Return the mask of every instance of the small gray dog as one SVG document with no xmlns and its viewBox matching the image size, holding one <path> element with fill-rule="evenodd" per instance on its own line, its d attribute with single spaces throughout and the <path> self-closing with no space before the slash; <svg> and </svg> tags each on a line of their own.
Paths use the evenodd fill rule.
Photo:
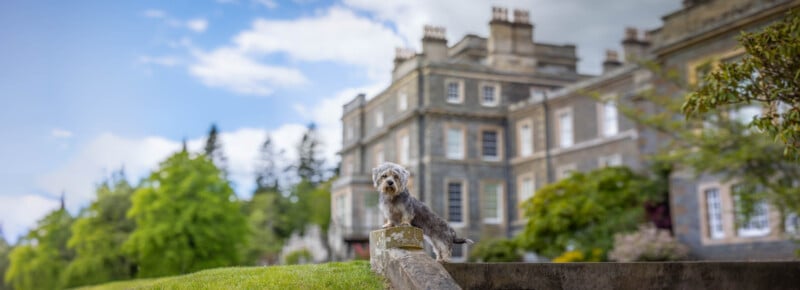
<svg viewBox="0 0 800 290">
<path fill-rule="evenodd" d="M 406 186 L 410 173 L 401 166 L 390 162 L 385 162 L 372 170 L 374 186 L 380 191 L 379 207 L 388 222 L 381 227 L 385 228 L 397 226 L 414 226 L 422 229 L 427 242 L 432 246 L 438 262 L 447 262 L 451 256 L 453 244 L 473 243 L 471 239 L 458 238 L 454 229 L 450 227 L 446 221 L 438 216 L 423 203 L 410 195 Z"/>
</svg>

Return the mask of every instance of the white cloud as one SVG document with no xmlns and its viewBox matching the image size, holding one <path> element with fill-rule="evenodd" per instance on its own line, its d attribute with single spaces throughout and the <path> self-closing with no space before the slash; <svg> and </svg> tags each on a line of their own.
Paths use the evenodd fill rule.
<svg viewBox="0 0 800 290">
<path fill-rule="evenodd" d="M 166 17 L 166 13 L 164 11 L 156 9 L 149 9 L 144 12 L 144 16 L 150 18 L 154 18 L 158 19 Z"/>
<path fill-rule="evenodd" d="M 224 88 L 240 94 L 263 96 L 271 94 L 275 86 L 287 87 L 301 85 L 308 82 L 305 76 L 297 69 L 267 65 L 254 60 L 251 56 L 233 48 L 221 48 L 209 53 L 198 51 L 193 52 L 198 62 L 189 67 L 190 74 L 198 78 L 207 86 Z"/>
<path fill-rule="evenodd" d="M 158 57 L 144 56 L 140 56 L 138 61 L 143 64 L 153 64 L 168 67 L 173 67 L 181 64 L 180 58 L 173 56 L 164 56 Z"/>
<path fill-rule="evenodd" d="M 63 139 L 67 139 L 73 136 L 73 132 L 67 130 L 56 128 L 51 131 L 51 136 L 55 138 Z"/>
<path fill-rule="evenodd" d="M 17 238 L 27 233 L 30 228 L 35 225 L 36 221 L 43 217 L 47 213 L 57 208 L 60 204 L 58 200 L 30 194 L 24 195 L 0 195 L 0 226 L 2 226 L 2 232 L 9 242 L 15 243 Z"/>
<path fill-rule="evenodd" d="M 531 22 L 535 24 L 534 33 L 534 41 L 559 44 L 572 43 L 577 45 L 580 61 L 578 70 L 589 73 L 600 73 L 605 49 L 619 49 L 625 27 L 654 28 L 660 25 L 661 16 L 681 7 L 680 1 L 642 0 L 622 0 L 601 2 L 590 0 L 570 0 L 556 1 L 534 0 L 475 1 L 467 3 L 457 0 L 428 1 L 424 0 L 389 0 L 381 1 L 359 0 L 345 0 L 344 4 L 355 9 L 371 13 L 381 20 L 394 23 L 399 33 L 410 46 L 419 50 L 423 25 L 428 24 L 443 26 L 447 29 L 448 45 L 452 45 L 469 32 L 488 37 L 488 23 L 491 17 L 491 6 L 502 6 L 511 9 L 529 9 Z"/>
<path fill-rule="evenodd" d="M 203 33 L 201 32 L 207 31 L 206 30 L 208 26 L 208 22 L 206 19 L 198 18 L 197 19 L 193 19 L 186 21 L 186 27 L 191 30 L 198 33 Z"/>
<path fill-rule="evenodd" d="M 372 75 L 388 75 L 391 70 L 394 48 L 402 44 L 402 40 L 389 28 L 379 23 L 358 15 L 349 9 L 333 6 L 320 15 L 292 20 L 273 20 L 259 19 L 254 21 L 251 28 L 236 35 L 234 40 L 236 47 L 245 52 L 257 54 L 285 53 L 292 59 L 311 62 L 329 61 L 358 66 L 366 69 Z"/>
</svg>

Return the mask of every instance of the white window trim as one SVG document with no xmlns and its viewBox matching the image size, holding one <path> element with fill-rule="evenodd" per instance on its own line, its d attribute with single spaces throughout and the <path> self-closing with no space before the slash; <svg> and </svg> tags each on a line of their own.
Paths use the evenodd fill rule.
<svg viewBox="0 0 800 290">
<path fill-rule="evenodd" d="M 461 179 L 452 179 L 446 178 L 444 184 L 445 189 L 444 191 L 446 195 L 445 200 L 445 218 L 450 225 L 454 228 L 463 228 L 467 226 L 469 218 L 468 203 L 468 181 Z M 461 198 L 462 222 L 453 222 L 449 220 L 449 184 L 454 182 L 461 183 Z"/>
<path fill-rule="evenodd" d="M 383 144 L 378 144 L 380 145 L 375 146 L 373 155 L 374 166 L 376 166 L 376 167 L 386 161 L 385 156 L 385 152 Z"/>
<path fill-rule="evenodd" d="M 398 106 L 398 110 L 400 111 L 404 111 L 408 109 L 408 94 L 404 91 L 397 94 Z"/>
<path fill-rule="evenodd" d="M 445 158 L 453 160 L 462 160 L 466 159 L 466 131 L 464 126 L 458 125 L 446 125 L 444 129 L 445 130 L 444 139 L 445 149 Z M 449 132 L 451 129 L 460 131 L 461 139 L 460 143 L 461 147 L 460 151 L 458 155 L 451 155 L 449 141 Z"/>
<path fill-rule="evenodd" d="M 464 100 L 464 94 L 465 90 L 464 85 L 464 80 L 458 79 L 447 79 L 445 80 L 444 91 L 444 96 L 446 103 L 453 104 L 463 104 Z M 451 100 L 449 97 L 449 87 L 451 83 L 457 83 L 458 85 L 458 96 L 457 100 Z"/>
<path fill-rule="evenodd" d="M 599 126 L 599 136 L 604 137 L 611 137 L 616 135 L 620 133 L 619 122 L 619 113 L 615 98 L 612 96 L 603 97 L 604 101 L 598 103 L 598 112 L 599 118 L 598 122 Z M 614 116 L 613 123 L 611 127 L 607 126 L 610 124 L 607 119 L 608 115 L 609 107 L 611 105 L 614 111 Z"/>
<path fill-rule="evenodd" d="M 567 107 L 555 111 L 555 118 L 557 128 L 556 132 L 557 134 L 558 148 L 569 148 L 575 144 L 575 135 L 574 116 L 573 111 L 571 107 Z M 560 117 L 564 114 L 568 114 L 570 118 L 569 117 L 570 127 L 570 133 L 569 144 L 565 144 L 563 136 L 565 132 L 562 132 L 563 125 Z"/>
<path fill-rule="evenodd" d="M 482 106 L 487 107 L 496 107 L 500 104 L 501 94 L 500 88 L 501 88 L 499 84 L 494 82 L 481 82 L 479 88 L 479 102 Z M 494 100 L 491 102 L 486 102 L 484 94 L 485 87 L 490 87 L 494 88 Z"/>
<path fill-rule="evenodd" d="M 497 184 L 497 190 L 496 194 L 497 202 L 497 217 L 482 217 L 483 223 L 486 224 L 502 224 L 504 215 L 504 200 L 503 196 L 504 190 L 504 184 L 500 181 L 485 181 L 480 184 L 481 188 L 479 189 L 482 191 L 485 189 L 485 184 Z M 483 192 L 482 195 L 490 194 L 486 192 Z"/>
<path fill-rule="evenodd" d="M 382 110 L 378 109 L 375 112 L 375 124 L 378 129 L 384 125 L 384 115 Z"/>
<path fill-rule="evenodd" d="M 706 219 L 706 227 L 708 230 L 708 237 L 711 239 L 721 239 L 725 238 L 723 211 L 724 211 L 722 199 L 722 193 L 718 187 L 709 187 L 701 191 L 705 199 L 706 217 L 702 217 Z M 713 201 L 709 192 L 711 191 L 715 192 L 716 199 Z M 717 203 L 717 209 L 713 211 L 712 203 Z M 719 230 L 715 226 L 717 226 L 721 227 L 723 229 Z"/>
<path fill-rule="evenodd" d="M 532 155 L 535 150 L 534 145 L 533 127 L 533 123 L 531 118 L 527 118 L 518 122 L 517 127 L 517 134 L 519 142 L 517 143 L 518 147 L 517 150 L 518 156 L 523 157 L 527 157 Z M 529 130 L 528 132 L 523 132 L 523 126 L 528 126 Z M 526 142 L 527 139 L 529 142 L 527 145 Z"/>
</svg>

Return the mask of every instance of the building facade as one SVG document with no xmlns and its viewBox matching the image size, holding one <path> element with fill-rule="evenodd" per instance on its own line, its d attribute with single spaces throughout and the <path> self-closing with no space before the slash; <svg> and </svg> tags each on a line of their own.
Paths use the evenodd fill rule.
<svg viewBox="0 0 800 290">
<path fill-rule="evenodd" d="M 335 257 L 342 259 L 353 257 L 367 245 L 368 232 L 381 227 L 382 218 L 377 206 L 378 196 L 372 185 L 371 168 L 386 160 L 406 166 L 412 173 L 410 192 L 450 222 L 459 234 L 477 240 L 489 237 L 512 237 L 525 223 L 519 211 L 519 203 L 534 195 L 538 188 L 567 176 L 572 171 L 588 171 L 606 166 L 625 165 L 636 170 L 645 168 L 644 157 L 658 149 L 664 137 L 637 125 L 618 112 L 618 103 L 632 104 L 637 94 L 658 87 L 659 82 L 653 74 L 632 62 L 623 64 L 615 52 L 607 52 L 603 75 L 591 77 L 577 73 L 575 46 L 537 43 L 526 11 L 514 10 L 512 19 L 504 8 L 493 8 L 489 38 L 467 35 L 451 47 L 447 45 L 443 28 L 426 27 L 420 53 L 398 49 L 390 87 L 368 100 L 361 94 L 344 106 L 341 178 L 334 183 L 332 190 L 332 223 L 330 235 Z M 690 72 L 690 67 L 699 60 L 736 50 L 734 35 L 743 30 L 756 28 L 781 17 L 785 10 L 798 5 L 798 1 L 709 0 L 705 1 L 684 1 L 684 8 L 665 16 L 663 27 L 640 34 L 635 29 L 627 28 L 623 44 L 626 59 L 650 59 L 668 67 Z M 676 237 L 691 247 L 697 258 L 781 258 L 794 247 L 781 229 L 772 222 L 766 236 L 741 237 L 726 227 L 726 238 L 708 242 L 703 231 L 707 205 L 703 196 L 715 178 L 698 179 L 679 172 L 673 176 L 670 206 Z M 454 260 L 463 259 L 469 250 L 467 246 L 454 248 Z M 731 200 L 724 188 L 720 190 L 721 203 Z M 777 247 L 777 254 L 767 254 L 764 249 Z M 768 220 L 782 218 L 770 211 Z"/>
</svg>

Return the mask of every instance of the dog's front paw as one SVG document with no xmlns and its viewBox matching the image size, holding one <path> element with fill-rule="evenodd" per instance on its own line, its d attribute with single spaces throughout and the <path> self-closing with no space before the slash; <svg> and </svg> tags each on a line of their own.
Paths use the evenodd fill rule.
<svg viewBox="0 0 800 290">
<path fill-rule="evenodd" d="M 391 223 L 387 223 L 383 225 L 382 226 L 383 229 L 389 228 L 395 226 Z"/>
<path fill-rule="evenodd" d="M 399 225 L 401 226 L 406 226 L 410 227 L 411 226 L 410 222 L 404 222 Z"/>
</svg>

